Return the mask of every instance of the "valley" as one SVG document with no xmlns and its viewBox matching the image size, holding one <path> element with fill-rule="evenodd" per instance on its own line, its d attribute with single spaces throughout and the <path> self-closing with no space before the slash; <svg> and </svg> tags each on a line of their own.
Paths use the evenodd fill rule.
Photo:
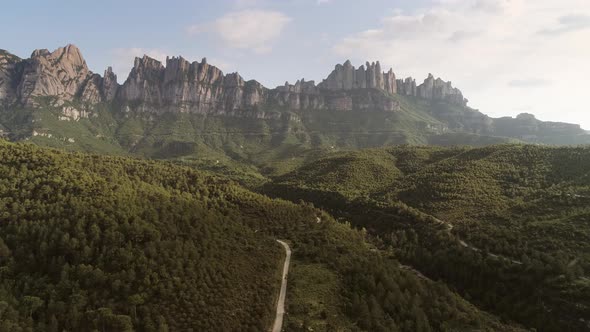
<svg viewBox="0 0 590 332">
<path fill-rule="evenodd" d="M 590 147 L 590 135 L 578 125 L 537 120 L 531 113 L 494 119 L 471 107 L 459 88 L 431 74 L 421 83 L 382 69 L 378 61 L 356 67 L 349 61 L 336 65 L 321 83 L 302 80 L 270 89 L 236 73 L 225 74 L 206 59 L 191 62 L 181 57 L 168 57 L 164 63 L 148 56 L 137 57 L 127 78 L 120 84 L 110 66 L 102 75 L 91 72 L 80 50 L 72 44 L 51 51 L 39 48 L 24 60 L 4 50 L 0 54 L 0 331 L 422 331 L 590 331 Z"/>
</svg>

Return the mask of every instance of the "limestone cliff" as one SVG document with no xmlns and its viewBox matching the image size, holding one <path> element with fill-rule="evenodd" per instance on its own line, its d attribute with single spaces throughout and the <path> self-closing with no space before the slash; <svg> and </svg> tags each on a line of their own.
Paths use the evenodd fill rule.
<svg viewBox="0 0 590 332">
<path fill-rule="evenodd" d="M 45 49 L 35 50 L 28 59 L 22 60 L 5 52 L 0 52 L 0 103 L 6 105 L 18 104 L 22 106 L 33 107 L 38 106 L 38 97 L 53 97 L 57 105 L 61 105 L 66 101 L 72 101 L 76 99 L 92 104 L 106 100 L 112 100 L 117 87 L 111 82 L 105 72 L 105 78 L 91 72 L 77 47 L 73 45 L 68 45 L 51 52 Z M 105 81 L 109 84 L 109 98 L 105 98 Z"/>
<path fill-rule="evenodd" d="M 348 59 L 343 65 L 338 64 L 330 75 L 323 82 L 319 84 L 319 88 L 330 90 L 374 89 L 382 90 L 388 93 L 393 94 L 397 93 L 396 77 L 391 68 L 388 72 L 382 72 L 379 61 L 371 63 L 367 62 L 366 67 L 361 65 L 357 70 Z"/>
<path fill-rule="evenodd" d="M 35 97 L 44 96 L 51 96 L 65 100 L 72 100 L 81 88 L 92 75 L 87 66 L 78 48 L 72 45 L 67 45 L 50 53 L 48 50 L 44 49 L 34 51 L 29 59 L 24 60 L 22 76 L 16 92 L 20 102 L 25 105 L 30 106 L 36 105 Z"/>
<path fill-rule="evenodd" d="M 459 89 L 452 87 L 451 82 L 445 82 L 440 78 L 434 79 L 434 75 L 430 74 L 421 85 L 416 86 L 416 80 L 410 77 L 405 79 L 396 79 L 396 75 L 391 68 L 388 72 L 382 72 L 379 61 L 371 63 L 367 62 L 366 66 L 361 66 L 357 69 L 353 66 L 350 61 L 346 61 L 343 65 L 338 64 L 330 75 L 319 86 L 320 88 L 333 91 L 344 90 L 344 91 L 358 89 L 375 89 L 383 91 L 390 94 L 397 94 L 420 97 L 424 99 L 445 101 L 457 105 L 466 106 L 467 102 Z"/>
<path fill-rule="evenodd" d="M 117 78 L 110 67 L 101 76 L 90 71 L 78 48 L 71 44 L 51 52 L 45 49 L 35 50 L 29 59 L 22 60 L 3 51 L 0 55 L 0 102 L 5 105 L 19 105 L 27 107 L 36 107 L 40 97 L 53 97 L 56 107 L 75 100 L 90 105 L 116 101 L 128 111 L 159 113 L 169 112 L 232 115 L 244 115 L 277 106 L 291 110 L 382 111 L 398 111 L 400 106 L 390 95 L 400 93 L 430 99 L 439 99 L 464 105 L 461 93 L 446 82 L 430 77 L 417 88 L 413 79 L 397 80 L 393 70 L 383 73 L 379 62 L 368 63 L 356 69 L 349 60 L 339 66 L 318 86 L 312 81 L 299 80 L 294 85 L 288 84 L 269 90 L 256 81 L 246 81 L 237 73 L 225 74 L 215 66 L 209 65 L 205 58 L 200 62 L 190 62 L 181 57 L 166 58 L 166 64 L 147 56 L 136 58 L 130 74 L 122 85 L 117 84 Z"/>
<path fill-rule="evenodd" d="M 165 113 L 185 113 L 264 118 L 287 118 L 300 116 L 297 112 L 319 112 L 328 111 L 351 112 L 399 112 L 390 118 L 397 119 L 414 111 L 415 99 L 434 101 L 416 109 L 438 120 L 441 124 L 419 123 L 415 128 L 427 128 L 442 131 L 513 137 L 534 142 L 566 142 L 572 144 L 579 141 L 579 137 L 588 135 L 577 125 L 539 121 L 527 113 L 518 117 L 494 119 L 466 106 L 467 102 L 460 90 L 431 74 L 419 85 L 414 78 L 397 78 L 393 70 L 383 71 L 380 62 L 367 63 L 356 69 L 349 61 L 335 66 L 334 70 L 320 84 L 302 79 L 270 90 L 255 80 L 247 81 L 237 73 L 224 74 L 220 69 L 207 63 L 206 59 L 190 62 L 181 57 L 167 58 L 165 64 L 147 56 L 135 59 L 133 67 L 123 84 L 119 84 L 111 67 L 107 68 L 102 76 L 90 71 L 79 49 L 73 45 L 66 45 L 51 52 L 45 49 L 35 50 L 28 59 L 22 59 L 0 49 L 0 117 L 0 136 L 5 136 L 14 124 L 6 122 L 16 117 L 7 116 L 6 110 L 34 109 L 47 100 L 52 102 L 51 106 L 60 111 L 56 118 L 63 121 L 77 121 L 83 118 L 98 117 L 97 105 L 101 104 L 114 111 L 145 113 L 151 115 Z M 399 98 L 396 94 L 414 98 Z"/>
<path fill-rule="evenodd" d="M 139 110 L 159 113 L 164 112 L 173 112 L 217 114 L 232 113 L 236 111 L 249 109 L 263 102 L 268 90 L 256 81 L 246 81 L 237 73 L 224 75 L 222 71 L 216 67 L 208 64 L 204 58 L 201 62 L 191 63 L 181 57 L 167 58 L 165 67 L 158 61 L 145 56 L 141 58 L 136 58 L 133 69 L 125 82 L 120 88 L 117 98 L 124 103 L 132 103 L 139 106 Z"/>
<path fill-rule="evenodd" d="M 17 65 L 23 60 L 18 57 L 0 49 L 0 105 L 14 103 L 16 99 L 16 86 L 18 83 L 18 79 L 20 76 L 20 66 Z"/>
</svg>

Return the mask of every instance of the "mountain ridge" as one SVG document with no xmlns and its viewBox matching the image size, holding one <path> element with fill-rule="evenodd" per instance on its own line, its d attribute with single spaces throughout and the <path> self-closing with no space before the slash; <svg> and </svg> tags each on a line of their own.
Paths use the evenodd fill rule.
<svg viewBox="0 0 590 332">
<path fill-rule="evenodd" d="M 99 109 L 106 109 L 110 113 L 103 121 L 108 121 L 115 114 L 124 121 L 128 116 L 161 117 L 167 114 L 181 114 L 249 118 L 271 121 L 271 132 L 281 133 L 277 139 L 295 135 L 295 139 L 303 144 L 321 145 L 325 139 L 314 139 L 314 132 L 330 133 L 336 130 L 343 134 L 333 136 L 330 140 L 348 142 L 347 132 L 385 133 L 389 133 L 390 138 L 377 138 L 378 143 L 353 143 L 353 147 L 370 147 L 382 144 L 486 144 L 514 139 L 530 143 L 553 144 L 590 144 L 590 135 L 578 125 L 572 124 L 539 121 L 531 115 L 523 114 L 516 117 L 492 118 L 468 106 L 462 92 L 451 84 L 431 74 L 419 86 L 414 78 L 397 78 L 392 69 L 383 72 L 379 61 L 366 64 L 355 68 L 349 60 L 337 66 L 322 82 L 300 80 L 270 89 L 255 80 L 246 80 L 237 72 L 226 74 L 205 60 L 190 62 L 182 57 L 168 57 L 165 64 L 146 55 L 135 58 L 134 65 L 125 81 L 120 85 L 111 67 L 107 68 L 102 76 L 91 71 L 78 48 L 70 43 L 51 52 L 46 49 L 35 50 L 28 59 L 22 59 L 5 51 L 0 52 L 0 135 L 20 140 L 34 137 L 35 133 L 49 137 L 55 126 L 32 115 L 40 110 L 49 110 L 58 121 L 78 121 L 82 119 L 101 118 Z M 93 135 L 102 136 L 106 135 L 93 128 Z M 61 135 L 64 141 L 77 138 Z M 302 122 L 306 128 L 296 129 Z M 145 137 L 145 128 L 142 133 L 133 133 Z M 357 125 L 366 122 L 366 127 Z"/>
<path fill-rule="evenodd" d="M 282 86 L 267 88 L 254 79 L 246 80 L 237 72 L 225 74 L 218 68 L 208 64 L 205 57 L 201 62 L 190 62 L 182 57 L 167 57 L 165 64 L 146 55 L 135 58 L 133 67 L 123 84 L 117 83 L 117 77 L 109 66 L 102 76 L 90 71 L 79 49 L 73 43 L 50 52 L 46 49 L 36 49 L 28 59 L 20 59 L 5 51 L 0 53 L 2 74 L 15 83 L 17 87 L 0 80 L 0 87 L 3 92 L 1 101 L 4 105 L 17 104 L 28 106 L 37 106 L 33 97 L 44 96 L 55 96 L 64 101 L 71 101 L 76 97 L 87 103 L 109 102 L 116 98 L 125 102 L 141 101 L 148 104 L 172 103 L 178 112 L 211 113 L 221 113 L 241 109 L 249 109 L 264 103 L 274 103 L 294 109 L 324 109 L 351 110 L 357 102 L 339 92 L 355 89 L 374 89 L 391 94 L 397 93 L 429 99 L 445 100 L 465 106 L 466 102 L 460 91 L 441 79 L 430 74 L 423 84 L 416 86 L 414 79 L 397 80 L 393 70 L 383 73 L 379 61 L 362 65 L 357 70 L 348 59 L 343 65 L 337 65 L 332 73 L 317 86 L 314 81 L 299 80 L 294 84 L 286 83 Z M 395 111 L 399 106 L 378 98 L 370 105 L 378 110 Z M 147 106 L 144 111 L 152 110 Z M 19 66 L 22 72 L 16 71 Z"/>
</svg>

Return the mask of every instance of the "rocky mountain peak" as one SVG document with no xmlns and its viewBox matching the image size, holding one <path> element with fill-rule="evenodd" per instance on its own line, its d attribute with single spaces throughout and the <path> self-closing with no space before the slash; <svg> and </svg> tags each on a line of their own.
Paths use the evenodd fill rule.
<svg viewBox="0 0 590 332">
<path fill-rule="evenodd" d="M 2 49 L 0 49 L 0 59 L 7 59 L 5 60 L 12 59 L 16 59 L 20 60 L 21 59 L 17 56 L 11 53 L 6 50 Z"/>
<path fill-rule="evenodd" d="M 45 57 L 49 56 L 52 53 L 47 49 L 37 49 L 33 51 L 30 57 L 32 58 Z"/>
<path fill-rule="evenodd" d="M 117 77 L 110 66 L 104 71 L 104 76 L 102 82 L 102 89 L 105 100 L 109 102 L 114 99 L 119 88 L 117 81 Z"/>
<path fill-rule="evenodd" d="M 396 92 L 395 81 L 395 75 L 392 70 L 386 73 L 381 72 L 381 66 L 379 62 L 366 63 L 366 67 L 361 65 L 358 69 L 353 66 L 349 59 L 342 65 L 338 64 L 329 76 L 317 86 L 320 88 L 333 91 L 342 90 L 365 89 L 376 89 L 385 91 L 392 94 Z"/>
<path fill-rule="evenodd" d="M 292 84 L 287 83 L 272 90 L 253 80 L 247 82 L 238 72 L 225 74 L 218 68 L 208 63 L 206 57 L 200 61 L 191 62 L 180 56 L 166 58 L 165 63 L 146 55 L 135 58 L 131 71 L 123 84 L 119 85 L 111 67 L 107 68 L 102 77 L 90 71 L 79 49 L 70 43 L 51 52 L 45 49 L 35 50 L 29 59 L 23 60 L 9 57 L 8 52 L 0 52 L 0 101 L 4 104 L 18 103 L 28 106 L 34 106 L 39 97 L 50 96 L 57 98 L 59 105 L 77 98 L 88 104 L 117 100 L 128 108 L 132 106 L 138 111 L 157 112 L 183 112 L 225 114 L 252 108 L 262 103 L 285 106 L 291 109 L 375 110 L 394 111 L 399 109 L 399 103 L 386 95 L 400 94 L 466 105 L 461 92 L 446 82 L 430 74 L 423 84 L 418 86 L 413 78 L 397 79 L 393 69 L 384 72 L 379 61 L 367 62 L 356 69 L 350 60 L 336 65 L 328 77 L 319 84 L 301 79 Z M 361 93 L 350 94 L 351 89 Z"/>
<path fill-rule="evenodd" d="M 393 69 L 390 68 L 388 72 L 383 72 L 380 61 L 372 62 L 368 61 L 357 69 L 347 60 L 343 65 L 337 64 L 329 76 L 317 86 L 321 89 L 335 91 L 344 91 L 356 89 L 374 89 L 383 91 L 389 94 L 398 94 L 414 96 L 426 99 L 437 100 L 442 100 L 459 105 L 465 106 L 467 102 L 463 97 L 461 91 L 452 87 L 451 82 L 446 82 L 439 78 L 435 80 L 434 75 L 429 74 L 422 85 L 417 86 L 414 78 L 397 79 Z"/>
<path fill-rule="evenodd" d="M 64 47 L 56 49 L 51 55 L 55 58 L 66 63 L 70 64 L 74 66 L 78 66 L 87 68 L 86 63 L 78 47 L 71 44 L 69 44 Z"/>
<path fill-rule="evenodd" d="M 196 61 L 191 63 L 182 57 L 167 57 L 165 66 L 158 61 L 147 56 L 136 58 L 130 74 L 118 93 L 117 98 L 123 102 L 134 102 L 135 105 L 140 104 L 136 110 L 154 112 L 222 113 L 231 113 L 236 110 L 250 108 L 262 102 L 265 94 L 266 89 L 256 81 L 246 81 L 236 72 L 225 75 L 219 68 L 208 64 L 205 57 L 200 63 Z"/>
<path fill-rule="evenodd" d="M 7 104 L 14 102 L 16 95 L 15 86 L 18 84 L 17 77 L 20 76 L 19 71 L 17 64 L 22 60 L 18 57 L 4 50 L 0 50 L 0 105 Z"/>
<path fill-rule="evenodd" d="M 80 50 L 75 46 L 70 44 L 50 52 L 46 49 L 38 49 L 33 52 L 30 59 L 24 60 L 24 68 L 18 86 L 15 91 L 21 103 L 25 105 L 32 106 L 36 105 L 37 101 L 36 97 L 49 96 L 54 96 L 61 100 L 71 100 L 90 77 L 92 74 L 89 70 L 84 59 L 81 54 Z"/>
<path fill-rule="evenodd" d="M 148 71 L 160 71 L 164 69 L 163 65 L 160 61 L 150 57 L 146 55 L 142 56 L 144 57 L 136 57 L 134 61 L 134 66 L 132 69 L 132 74 L 134 70 L 136 73 Z"/>
</svg>

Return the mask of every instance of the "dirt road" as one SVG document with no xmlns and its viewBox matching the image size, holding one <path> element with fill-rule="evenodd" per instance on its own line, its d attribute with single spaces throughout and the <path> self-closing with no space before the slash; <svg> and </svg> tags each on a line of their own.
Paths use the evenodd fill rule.
<svg viewBox="0 0 590 332">
<path fill-rule="evenodd" d="M 291 256 L 291 250 L 288 244 L 282 241 L 277 240 L 284 248 L 286 252 L 286 256 L 283 269 L 281 287 L 279 295 L 279 299 L 277 304 L 277 308 L 275 321 L 273 327 L 272 332 L 280 332 L 282 329 L 284 313 L 285 313 L 285 305 L 287 282 L 287 277 L 288 275 Z"/>
</svg>

